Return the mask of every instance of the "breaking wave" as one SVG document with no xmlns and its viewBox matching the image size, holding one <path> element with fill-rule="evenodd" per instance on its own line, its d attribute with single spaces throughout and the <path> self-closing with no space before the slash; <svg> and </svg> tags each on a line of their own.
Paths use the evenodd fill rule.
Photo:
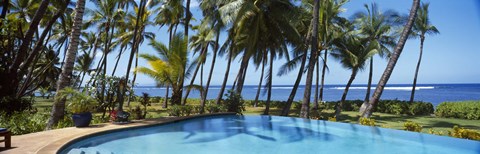
<svg viewBox="0 0 480 154">
<path fill-rule="evenodd" d="M 385 87 L 384 90 L 395 90 L 408 91 L 412 90 L 413 87 Z M 418 86 L 420 87 L 416 87 L 415 90 L 422 90 L 435 89 L 435 87 L 433 86 Z M 355 90 L 365 90 L 369 87 L 351 87 L 348 89 Z M 339 90 L 343 90 L 346 88 L 344 87 L 334 87 L 332 88 L 328 88 L 331 89 Z M 371 87 L 371 89 L 375 89 L 377 87 Z"/>
</svg>

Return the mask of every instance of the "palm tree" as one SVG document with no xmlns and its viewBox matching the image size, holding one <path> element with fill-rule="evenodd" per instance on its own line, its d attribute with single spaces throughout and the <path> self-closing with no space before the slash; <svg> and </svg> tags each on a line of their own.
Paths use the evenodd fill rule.
<svg viewBox="0 0 480 154">
<path fill-rule="evenodd" d="M 52 36 L 51 38 L 56 40 L 56 43 L 54 43 L 54 46 L 56 46 L 59 53 L 63 46 L 64 51 L 63 52 L 63 57 L 61 63 L 61 68 L 63 68 L 63 64 L 65 61 L 69 39 L 71 36 L 70 32 L 71 34 L 73 23 L 73 18 L 71 12 L 67 12 L 67 13 L 60 17 L 60 22 L 58 22 L 55 26 L 52 31 Z"/>
<path fill-rule="evenodd" d="M 308 69 L 305 87 L 301 110 L 300 115 L 300 117 L 305 118 L 309 118 L 310 102 L 311 90 L 313 75 L 314 68 L 317 55 L 316 54 L 318 50 L 318 40 L 319 12 L 319 0 L 315 0 L 314 2 L 313 13 L 312 30 L 311 47 L 311 51 L 309 60 Z"/>
<path fill-rule="evenodd" d="M 223 45 L 222 48 L 219 53 L 222 54 L 227 54 L 227 67 L 225 72 L 224 77 L 221 88 L 220 87 L 219 93 L 216 99 L 216 104 L 219 105 L 220 105 L 225 90 L 229 75 L 231 66 L 231 63 L 237 53 L 237 49 L 235 44 L 235 40 L 233 39 L 234 35 L 234 30 L 232 29 L 230 29 L 228 33 L 228 35 L 227 39 Z M 228 47 L 228 51 L 226 51 L 227 49 Z"/>
<path fill-rule="evenodd" d="M 120 22 L 124 13 L 123 10 L 119 9 L 117 11 L 118 0 L 95 0 L 94 3 L 97 9 L 93 11 L 92 19 L 86 23 L 87 27 L 90 25 L 96 24 L 99 31 L 104 31 L 103 36 L 104 34 L 104 45 L 103 52 L 104 52 L 102 61 L 101 65 L 104 68 L 97 69 L 99 74 L 102 74 L 102 76 L 105 80 L 107 73 L 107 63 L 108 55 L 112 50 L 111 46 L 116 25 Z M 100 98 L 100 103 L 105 103 L 105 97 L 106 83 L 103 83 L 101 87 Z"/>
<path fill-rule="evenodd" d="M 395 46 L 396 34 L 393 33 L 393 26 L 395 26 L 397 22 L 398 16 L 396 12 L 392 11 L 381 12 L 376 3 L 372 3 L 370 8 L 366 3 L 364 6 L 368 12 L 360 12 L 353 15 L 356 17 L 355 21 L 358 25 L 358 27 L 361 36 L 366 38 L 369 43 L 373 43 L 378 44 L 377 48 L 378 54 L 382 58 L 388 57 L 390 54 L 390 48 L 393 48 Z M 364 103 L 368 102 L 370 97 L 371 86 L 373 73 L 373 57 L 371 57 L 370 61 L 368 82 L 366 94 L 364 101 Z"/>
<path fill-rule="evenodd" d="M 258 102 L 260 94 L 261 88 L 262 90 L 261 86 L 263 81 L 265 69 L 266 64 L 268 56 L 267 55 L 266 56 L 267 52 L 263 52 L 263 57 L 262 55 L 259 59 L 260 62 L 257 62 L 262 64 L 260 64 L 261 66 L 261 73 L 260 80 L 258 85 L 256 94 L 254 102 L 254 107 L 257 107 Z M 258 70 L 258 65 L 257 68 Z"/>
<path fill-rule="evenodd" d="M 13 16 L 16 18 L 17 18 L 26 23 L 30 22 L 29 21 L 34 15 L 36 11 L 40 1 L 26 0 L 12 0 L 9 6 L 11 11 L 9 16 Z"/>
<path fill-rule="evenodd" d="M 338 39 L 334 42 L 336 47 L 334 51 L 331 53 L 334 58 L 338 59 L 343 67 L 350 70 L 352 72 L 342 95 L 341 100 L 336 106 L 336 110 L 335 115 L 338 120 L 341 110 L 343 104 L 346 99 L 349 89 L 356 76 L 359 71 L 363 70 L 366 62 L 370 58 L 377 53 L 377 49 L 378 43 L 369 43 L 368 40 L 351 34 L 347 34 L 342 38 Z"/>
<path fill-rule="evenodd" d="M 164 25 L 168 25 L 169 39 L 170 41 L 175 33 L 176 34 L 177 27 L 181 24 L 182 24 L 182 20 L 184 16 L 185 7 L 181 4 L 183 4 L 183 0 L 168 0 L 164 2 L 163 2 L 160 7 L 156 8 L 158 9 L 153 12 L 158 12 L 157 16 L 155 18 L 155 23 L 163 27 Z"/>
<path fill-rule="evenodd" d="M 147 8 L 147 1 L 145 0 L 141 0 L 137 10 L 136 12 L 137 12 L 133 30 L 133 35 L 129 36 L 132 40 L 132 45 L 128 63 L 127 67 L 126 76 L 127 82 L 129 79 L 130 71 L 132 64 L 134 55 L 137 55 L 136 61 L 135 68 L 137 68 L 138 60 L 138 55 L 140 42 L 143 42 L 143 37 L 149 36 L 144 33 L 146 25 L 151 23 L 148 20 L 148 16 L 149 12 L 144 10 Z M 134 77 L 131 83 L 132 87 L 135 85 L 136 73 L 135 71 L 134 73 Z M 167 90 L 166 95 L 167 93 L 166 100 L 168 99 L 168 84 L 167 86 Z M 122 106 L 124 102 L 120 102 L 120 106 Z M 128 99 L 128 104 L 130 103 L 130 99 Z M 118 109 L 122 109 L 122 107 Z M 129 94 L 132 95 L 132 93 Z"/>
<path fill-rule="evenodd" d="M 159 83 L 170 85 L 172 89 L 172 95 L 171 100 L 172 104 L 176 104 L 180 105 L 181 103 L 183 88 L 182 84 L 184 79 L 187 78 L 190 72 L 191 68 L 195 66 L 195 63 L 190 63 L 189 61 L 187 47 L 187 41 L 184 37 L 182 33 L 176 33 L 172 38 L 168 47 L 160 42 L 153 40 L 152 39 L 150 45 L 155 49 L 159 56 L 148 54 L 141 54 L 141 57 L 148 61 L 152 68 L 141 67 L 135 70 L 153 78 Z"/>
<path fill-rule="evenodd" d="M 88 72 L 92 71 L 93 61 L 94 59 L 88 53 L 84 52 L 84 54 L 83 54 L 77 58 L 76 63 L 78 64 L 73 68 L 81 73 L 78 74 L 82 74 L 81 77 L 78 87 L 79 88 L 80 88 L 83 82 L 84 78 L 87 73 Z"/>
<path fill-rule="evenodd" d="M 319 31 L 320 41 L 321 45 L 320 46 L 323 51 L 322 66 L 322 71 L 321 75 L 320 88 L 318 95 L 318 99 L 321 103 L 323 100 L 323 94 L 325 83 L 325 76 L 327 69 L 327 63 L 329 51 L 332 47 L 332 42 L 341 32 L 343 28 L 348 27 L 349 21 L 344 18 L 339 16 L 341 12 L 343 12 L 342 6 L 348 2 L 347 0 L 325 0 L 320 7 Z M 318 103 L 316 100 L 313 109 L 318 109 Z M 319 76 L 317 75 L 317 81 Z M 319 56 L 321 55 L 316 55 Z"/>
<path fill-rule="evenodd" d="M 239 75 L 236 87 L 236 92 L 240 94 L 242 91 L 249 60 L 257 53 L 268 52 L 270 57 L 270 68 L 267 75 L 266 87 L 268 88 L 266 107 L 264 114 L 268 114 L 269 110 L 269 105 L 271 97 L 271 92 L 273 72 L 273 60 L 287 54 L 286 45 L 287 42 L 294 42 L 300 40 L 299 35 L 292 23 L 290 19 L 298 12 L 297 7 L 287 0 L 283 0 L 261 1 L 255 0 L 253 1 L 243 1 L 236 9 L 226 10 L 226 12 L 232 13 L 233 23 L 239 27 L 235 27 L 236 34 L 235 36 L 236 44 L 244 51 L 238 75 Z M 220 9 L 231 7 L 235 2 L 227 4 Z M 241 14 L 249 14 L 248 16 L 244 16 Z M 258 54 L 263 56 L 265 54 Z"/>
<path fill-rule="evenodd" d="M 413 103 L 414 99 L 416 85 L 417 83 L 417 79 L 420 66 L 422 59 L 423 50 L 423 46 L 425 39 L 426 34 L 431 35 L 438 34 L 439 32 L 437 28 L 430 23 L 429 17 L 428 13 L 429 3 L 423 3 L 418 10 L 412 32 L 415 36 L 419 36 L 420 38 L 420 50 L 419 57 L 416 68 L 415 73 L 410 100 L 410 103 Z"/>
<path fill-rule="evenodd" d="M 57 83 L 57 93 L 61 90 L 70 85 L 70 80 L 72 77 L 73 67 L 75 60 L 77 52 L 80 36 L 82 24 L 84 9 L 85 11 L 85 0 L 78 0 L 76 6 L 75 11 L 75 15 L 72 32 L 71 39 L 70 37 L 71 42 L 68 47 L 67 57 L 66 62 L 59 77 L 59 81 Z M 65 99 L 58 99 L 57 101 L 56 99 L 52 108 L 51 116 L 47 124 L 47 129 L 51 129 L 65 114 Z"/>
<path fill-rule="evenodd" d="M 371 116 L 373 107 L 378 101 L 381 96 L 385 86 L 387 83 L 392 73 L 398 59 L 402 52 L 404 46 L 407 40 L 415 21 L 417 12 L 418 9 L 420 4 L 420 0 L 413 0 L 413 3 L 410 12 L 408 20 L 401 34 L 401 36 L 394 50 L 393 54 L 392 54 L 385 70 L 378 84 L 372 97 L 369 102 L 370 103 L 362 104 L 362 105 L 360 109 L 360 115 L 363 117 L 367 117 L 367 118 Z"/>
<path fill-rule="evenodd" d="M 295 48 L 292 52 L 294 58 L 289 61 L 282 66 L 281 66 L 280 70 L 277 75 L 281 76 L 286 74 L 293 70 L 298 64 L 299 61 L 301 61 L 300 67 L 293 87 L 287 100 L 286 104 L 282 110 L 281 116 L 288 116 L 290 109 L 296 94 L 302 78 L 305 69 L 305 65 L 307 60 L 307 51 L 309 46 L 312 32 L 311 29 L 313 26 L 313 21 L 310 12 L 309 14 L 307 9 L 302 9 L 303 13 L 299 13 L 299 18 L 300 22 L 296 22 L 297 24 L 297 29 L 303 38 L 303 43 L 295 44 Z"/>
<path fill-rule="evenodd" d="M 216 60 L 220 49 L 219 46 L 220 35 L 221 31 L 225 28 L 225 24 L 222 20 L 219 10 L 219 8 L 229 2 L 227 1 L 206 0 L 201 2 L 200 6 L 203 11 L 203 13 L 205 17 L 204 22 L 202 22 L 202 26 L 208 27 L 212 27 L 210 28 L 212 32 L 212 33 L 216 35 L 215 40 L 212 45 L 213 45 L 214 49 L 213 50 L 212 62 L 211 64 L 209 73 L 203 95 L 201 103 L 205 104 L 209 89 L 214 69 Z M 187 26 L 188 24 L 188 19 L 187 21 Z M 188 10 L 187 8 L 187 12 L 189 12 Z M 188 16 L 187 19 L 189 18 Z M 202 111 L 203 113 L 203 108 Z"/>
<path fill-rule="evenodd" d="M 215 46 L 214 41 L 213 39 L 214 35 L 212 30 L 207 28 L 199 27 L 195 27 L 199 32 L 195 35 L 190 38 L 190 48 L 194 50 L 194 54 L 199 53 L 199 58 L 198 56 L 197 63 L 198 64 L 196 67 L 189 85 L 191 86 L 193 85 L 201 65 L 202 70 L 200 71 L 203 72 L 203 65 L 205 64 L 206 58 L 208 51 L 208 47 L 211 46 Z M 185 105 L 189 94 L 191 89 L 189 87 L 186 92 L 185 96 L 183 100 L 182 105 Z M 202 102 L 202 108 L 204 107 L 204 103 L 203 99 L 205 95 L 202 92 L 201 96 Z M 199 76 L 202 78 L 203 76 L 204 75 Z M 203 82 L 202 80 L 199 82 Z"/>
<path fill-rule="evenodd" d="M 149 32 L 145 31 L 146 27 L 155 24 L 149 20 L 150 14 L 151 16 L 151 11 L 147 10 L 143 10 L 141 15 L 137 20 L 137 16 L 140 15 L 140 8 L 136 7 L 135 6 L 134 11 L 135 14 L 127 14 L 126 17 L 126 21 L 119 27 L 118 34 L 118 39 L 116 43 L 120 45 L 121 46 L 119 54 L 117 57 L 117 61 L 114 70 L 117 68 L 117 64 L 122 54 L 122 49 L 124 49 L 123 52 L 125 52 L 129 43 L 131 46 L 131 48 L 135 49 L 133 53 L 138 53 L 139 46 L 143 43 L 145 39 L 154 39 L 156 35 L 152 32 Z M 138 23 L 137 36 L 139 40 L 135 41 L 135 44 L 131 43 L 134 38 L 135 25 Z"/>
</svg>

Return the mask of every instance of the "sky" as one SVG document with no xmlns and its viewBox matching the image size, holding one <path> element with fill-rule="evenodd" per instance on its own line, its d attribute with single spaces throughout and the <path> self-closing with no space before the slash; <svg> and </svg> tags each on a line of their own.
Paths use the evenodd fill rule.
<svg viewBox="0 0 480 154">
<path fill-rule="evenodd" d="M 424 2 L 430 2 L 430 20 L 432 24 L 436 26 L 440 33 L 439 35 L 427 36 L 424 45 L 424 52 L 418 79 L 418 84 L 455 83 L 480 83 L 480 50 L 479 46 L 480 40 L 480 1 L 474 0 L 464 0 L 460 1 L 444 0 L 425 0 Z M 391 84 L 411 84 L 413 80 L 416 65 L 419 55 L 419 49 L 420 43 L 419 39 L 410 39 L 407 42 L 388 83 Z M 411 0 L 352 0 L 342 7 L 347 10 L 340 15 L 347 18 L 356 12 L 365 11 L 364 4 L 377 3 L 380 9 L 384 11 L 391 9 L 403 14 L 407 15 L 412 4 Z M 347 82 L 351 72 L 341 67 L 338 61 L 329 56 L 327 63 L 329 67 L 325 80 L 326 84 L 339 84 L 343 85 Z M 212 79 L 211 85 L 221 85 L 227 65 L 226 57 L 217 57 Z M 298 71 L 296 70 L 285 76 L 273 76 L 273 85 L 293 85 L 295 81 Z M 375 57 L 374 61 L 373 84 L 377 83 L 383 72 L 388 60 Z M 260 78 L 260 69 L 256 70 L 252 64 L 248 69 L 245 85 L 257 85 Z M 156 27 L 147 27 L 146 31 L 153 32 L 156 34 L 156 39 L 166 44 L 168 43 L 168 34 L 165 27 L 162 28 Z M 191 23 L 196 26 L 203 17 L 198 6 L 198 1 L 192 0 L 191 8 L 195 20 Z M 140 86 L 151 85 L 155 85 L 155 81 L 151 78 L 145 75 L 139 74 L 135 83 Z M 228 85 L 232 84 L 239 68 L 239 57 L 233 61 L 229 76 Z M 368 79 L 368 69 L 358 74 L 353 84 L 366 84 Z M 116 74 L 125 74 L 127 63 L 127 56 L 123 56 L 120 65 Z M 114 51 L 109 56 L 107 71 L 110 72 L 113 70 L 114 60 L 118 51 Z M 140 53 L 155 53 L 146 40 L 140 48 Z M 274 61 L 274 75 L 278 71 L 279 67 L 287 61 L 284 59 Z M 211 54 L 207 59 L 205 66 L 205 72 L 208 72 L 211 64 Z M 149 67 L 145 60 L 140 59 L 139 66 L 144 66 Z M 92 3 L 87 0 L 87 7 L 94 8 Z M 220 39 L 222 44 L 226 37 L 224 32 Z M 207 73 L 205 73 L 204 81 L 206 83 Z M 305 83 L 305 74 L 301 84 Z M 102 55 L 97 55 L 97 60 Z M 191 31 L 190 35 L 196 33 Z M 188 79 L 186 83 L 190 83 Z"/>
</svg>

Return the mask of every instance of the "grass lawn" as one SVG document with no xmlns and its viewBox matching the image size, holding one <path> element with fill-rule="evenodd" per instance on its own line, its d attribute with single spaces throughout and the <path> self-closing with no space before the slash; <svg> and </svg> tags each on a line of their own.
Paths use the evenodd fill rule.
<svg viewBox="0 0 480 154">
<path fill-rule="evenodd" d="M 433 116 L 415 116 L 401 115 L 378 113 L 374 113 L 371 118 L 375 119 L 376 125 L 382 127 L 386 128 L 399 129 L 403 129 L 404 122 L 408 121 L 412 121 L 420 124 L 423 128 L 422 132 L 428 132 L 430 128 L 436 131 L 443 131 L 445 135 L 445 133 L 456 125 L 470 129 L 480 130 L 480 120 L 471 120 L 448 118 L 441 118 Z M 167 109 L 162 108 L 162 103 L 152 103 L 147 109 L 148 113 L 146 118 L 156 118 L 161 117 L 168 116 Z M 35 98 L 36 101 L 34 105 L 38 110 L 40 112 L 46 112 L 51 110 L 51 106 L 54 100 L 52 99 Z M 339 122 L 357 123 L 358 117 L 358 112 L 349 112 L 347 111 L 342 113 L 341 117 L 339 118 Z M 263 107 L 246 107 L 244 114 L 251 115 L 258 115 L 263 113 L 264 109 Z M 270 115 L 280 115 L 281 109 L 277 108 L 270 108 Z M 132 102 L 129 107 L 125 105 L 124 109 L 129 111 L 140 104 L 137 102 Z M 290 115 L 290 116 L 297 117 L 300 112 L 292 109 Z M 199 105 L 199 99 L 191 99 L 188 104 L 194 104 Z M 322 114 L 333 115 L 333 111 L 327 110 L 322 112 Z M 101 113 L 95 113 L 95 115 L 101 116 Z"/>
</svg>

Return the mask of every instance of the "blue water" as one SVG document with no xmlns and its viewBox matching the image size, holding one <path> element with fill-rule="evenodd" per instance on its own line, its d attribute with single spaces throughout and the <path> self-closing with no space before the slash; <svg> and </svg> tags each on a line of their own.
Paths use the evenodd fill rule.
<svg viewBox="0 0 480 154">
<path fill-rule="evenodd" d="M 450 101 L 480 100 L 480 84 L 419 84 L 416 89 L 415 100 L 420 101 L 431 102 L 435 106 L 441 102 Z M 390 99 L 409 100 L 412 88 L 411 85 L 403 84 L 391 84 L 386 86 L 381 99 Z M 340 100 L 342 94 L 345 87 L 344 85 L 327 85 L 324 90 L 324 101 L 335 101 Z M 293 86 L 289 85 L 276 85 L 272 87 L 272 100 L 287 101 Z M 351 100 L 355 99 L 359 99 L 363 100 L 365 98 L 367 86 L 365 85 L 353 85 L 350 89 L 347 98 Z M 165 88 L 157 88 L 153 86 L 142 86 L 134 89 L 136 95 L 140 95 L 144 92 L 148 93 L 152 96 L 165 96 Z M 257 86 L 246 85 L 243 89 L 242 95 L 244 99 L 251 100 L 255 99 L 255 97 L 257 90 Z M 218 95 L 221 86 L 210 86 L 207 99 L 215 99 Z M 295 100 L 300 100 L 303 98 L 304 86 L 300 86 L 296 93 Z M 199 98 L 199 91 L 192 91 L 189 98 Z M 266 100 L 266 95 L 261 95 L 260 99 Z M 314 95 L 314 89 L 312 89 L 312 100 Z M 372 94 L 376 86 L 372 86 Z M 226 87 L 227 90 L 232 88 Z M 261 93 L 263 93 L 263 89 Z"/>
<path fill-rule="evenodd" d="M 352 124 L 284 117 L 270 116 L 240 116 L 230 115 L 228 116 L 218 116 L 199 118 L 163 125 L 110 133 L 81 140 L 65 148 L 61 153 L 77 154 L 84 153 L 140 153 L 145 154 L 149 153 L 188 154 L 213 154 L 217 153 L 240 154 L 260 154 L 333 153 L 345 154 L 356 153 L 381 154 L 391 153 L 406 154 L 480 154 L 480 142 L 454 138 L 439 136 L 374 127 L 370 127 Z"/>
</svg>

